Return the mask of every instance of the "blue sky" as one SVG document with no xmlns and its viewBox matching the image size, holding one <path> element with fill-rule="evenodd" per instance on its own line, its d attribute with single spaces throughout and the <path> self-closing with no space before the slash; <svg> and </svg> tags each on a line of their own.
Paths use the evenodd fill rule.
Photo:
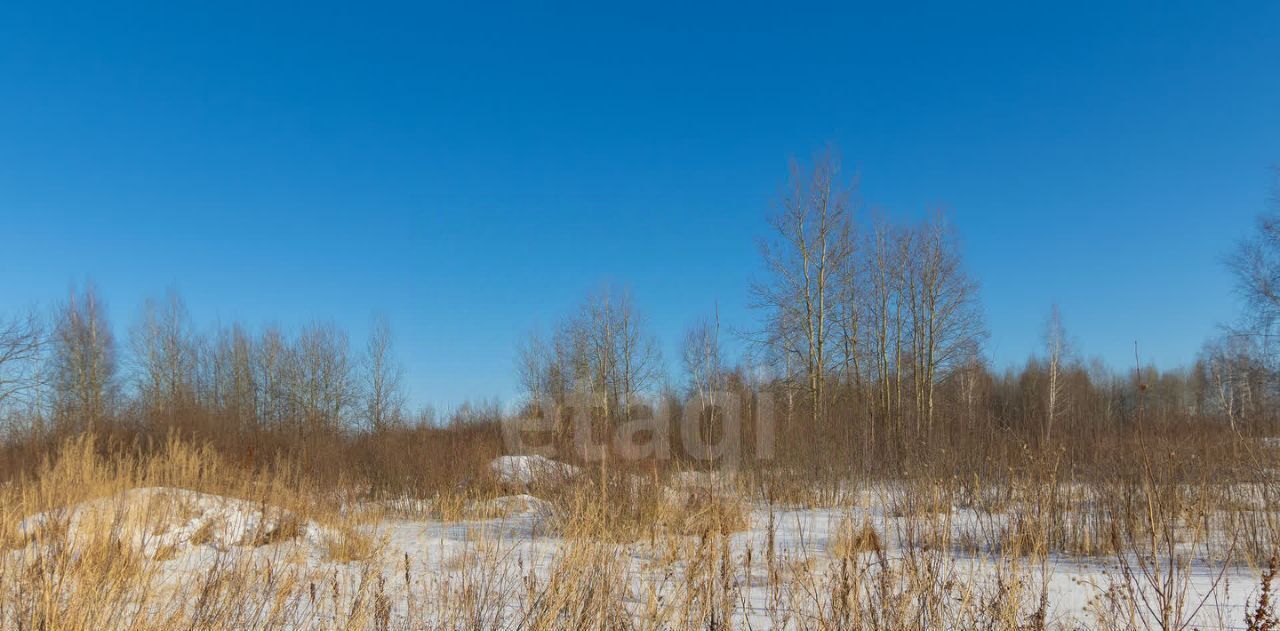
<svg viewBox="0 0 1280 631">
<path fill-rule="evenodd" d="M 1020 363 L 1040 346 L 1041 324 L 1054 301 L 1082 352 L 1127 367 L 1137 339 L 1146 357 L 1166 366 L 1187 363 L 1217 323 L 1233 319 L 1236 307 L 1220 258 L 1268 205 L 1280 148 L 1280 2 L 1241 2 L 761 5 L 738 3 L 607 6 L 296 2 L 10 3 L 0 10 L 0 313 L 57 302 L 72 284 L 93 279 L 123 334 L 145 299 L 176 286 L 201 324 L 335 321 L 359 339 L 374 312 L 385 314 L 395 329 L 414 399 L 447 407 L 469 398 L 514 395 L 513 348 L 532 328 L 548 326 L 604 281 L 629 285 L 672 360 L 682 327 L 718 303 L 726 325 L 751 326 L 746 285 L 760 270 L 756 247 L 792 156 L 807 157 L 832 142 L 861 177 L 863 198 L 892 216 L 908 218 L 945 206 L 963 238 L 969 270 L 980 280 L 996 366 Z"/>
</svg>

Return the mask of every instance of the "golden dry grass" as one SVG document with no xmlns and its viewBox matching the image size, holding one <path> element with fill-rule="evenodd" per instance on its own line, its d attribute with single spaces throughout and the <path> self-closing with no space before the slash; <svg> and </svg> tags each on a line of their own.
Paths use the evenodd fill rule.
<svg viewBox="0 0 1280 631">
<path fill-rule="evenodd" d="M 832 556 L 838 559 L 848 559 L 861 554 L 881 551 L 885 548 L 880 535 L 870 522 L 865 520 L 857 525 L 851 517 L 845 517 L 840 523 L 833 538 L 829 541 L 828 550 Z"/>
<path fill-rule="evenodd" d="M 1186 576 L 1191 566 L 1179 559 L 1159 560 L 1161 545 L 1202 546 L 1235 534 L 1230 524 L 1261 524 L 1206 518 L 1240 506 L 1242 493 L 1219 491 L 1206 482 L 1176 484 L 1158 476 L 1102 487 L 1027 480 L 982 490 L 1018 520 L 982 525 L 953 539 L 955 507 L 964 493 L 953 480 L 918 479 L 857 497 L 884 508 L 885 520 L 878 523 L 850 508 L 832 531 L 824 554 L 801 554 L 776 549 L 774 524 L 752 523 L 753 498 L 764 496 L 742 480 L 685 486 L 666 476 L 623 473 L 582 477 L 547 497 L 548 530 L 562 541 L 544 570 L 536 571 L 514 552 L 514 544 L 480 523 L 467 530 L 463 548 L 440 559 L 440 574 L 422 573 L 422 560 L 390 556 L 375 526 L 386 515 L 378 509 L 354 510 L 348 493 L 310 483 L 282 461 L 275 470 L 248 472 L 202 447 L 173 439 L 148 457 L 102 449 L 87 437 L 70 440 L 34 474 L 0 487 L 0 628 L 43 629 L 391 629 L 730 628 L 740 623 L 749 589 L 763 590 L 767 600 L 752 605 L 771 624 L 814 629 L 1039 628 L 1043 606 L 1031 566 L 1050 552 L 1085 548 L 1104 555 L 1140 551 L 1153 561 L 1127 575 L 1137 589 L 1144 575 Z M 267 518 L 242 542 L 245 550 L 281 549 L 282 554 L 222 554 L 204 571 L 175 582 L 165 568 L 196 545 L 221 550 L 218 522 L 206 521 L 183 541 L 162 540 L 165 533 L 192 520 L 201 510 L 194 491 L 246 501 Z M 453 521 L 509 519 L 531 508 L 528 499 L 493 497 L 500 489 L 474 488 L 434 497 L 430 516 Z M 953 551 L 990 555 L 998 580 L 983 582 L 956 569 Z M 1135 606 L 1119 591 L 1089 626 L 1120 629 Z M 317 531 L 322 565 L 309 564 L 296 544 Z M 730 536 L 753 526 L 767 535 L 733 547 Z M 1274 514 L 1264 496 L 1249 519 Z M 94 506 L 73 521 L 70 506 Z M 140 495 L 138 489 L 182 489 Z M 50 516 L 19 527 L 30 515 Z M 1174 594 L 1181 582 L 1158 586 Z M 889 541 L 907 544 L 890 551 Z"/>
</svg>

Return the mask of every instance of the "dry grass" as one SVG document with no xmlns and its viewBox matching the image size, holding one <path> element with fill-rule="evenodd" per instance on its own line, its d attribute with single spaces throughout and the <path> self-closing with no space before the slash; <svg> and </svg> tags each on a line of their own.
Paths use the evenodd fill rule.
<svg viewBox="0 0 1280 631">
<path fill-rule="evenodd" d="M 345 525 L 328 534 L 322 539 L 326 558 L 337 563 L 347 563 L 369 561 L 378 551 L 380 546 L 377 540 L 368 534 L 354 527 Z"/>
<path fill-rule="evenodd" d="M 302 611 L 297 589 L 306 573 L 301 567 L 264 566 L 248 555 L 222 554 L 197 584 L 169 584 L 164 567 L 189 546 L 219 546 L 214 533 L 224 525 L 212 519 L 181 540 L 162 540 L 161 534 L 192 519 L 197 512 L 186 492 L 197 491 L 244 500 L 243 506 L 260 506 L 259 526 L 244 533 L 248 549 L 289 544 L 303 536 L 303 520 L 319 524 L 341 524 L 339 508 L 316 501 L 322 494 L 279 484 L 288 476 L 271 477 L 249 473 L 228 466 L 211 450 L 172 440 L 150 457 L 138 458 L 116 451 L 103 456 L 92 438 L 71 439 L 32 476 L 17 480 L 0 490 L 0 517 L 9 551 L 0 562 L 0 628 L 64 629 L 171 628 L 175 625 L 234 629 L 254 618 L 283 618 Z M 334 551 L 349 560 L 368 553 L 356 537 L 344 537 Z M 266 610 L 245 608 L 243 598 L 265 598 Z M 158 487 L 185 491 L 138 491 Z M 27 517 L 41 515 L 34 523 Z"/>
<path fill-rule="evenodd" d="M 855 526 L 855 521 L 850 517 L 846 516 L 840 523 L 834 537 L 829 541 L 828 550 L 833 557 L 839 559 L 850 559 L 856 556 L 866 553 L 880 552 L 884 550 L 884 545 L 878 532 L 870 522 L 864 519 L 860 524 Z"/>
<path fill-rule="evenodd" d="M 0 536 L 6 552 L 0 565 L 0 628 L 87 629 L 247 628 L 388 629 L 730 628 L 740 626 L 750 610 L 756 623 L 810 629 L 1045 628 L 1048 602 L 1035 568 L 1050 554 L 1093 555 L 1116 567 L 1114 588 L 1099 596 L 1088 623 L 1094 628 L 1178 628 L 1205 605 L 1188 595 L 1192 570 L 1251 561 L 1242 542 L 1274 546 L 1275 501 L 1269 491 L 1236 480 L 1229 483 L 1152 460 L 1135 474 L 1062 482 L 1051 469 L 969 481 L 924 475 L 880 483 L 865 480 L 823 481 L 826 490 L 807 499 L 842 506 L 823 549 L 805 551 L 781 545 L 774 516 L 776 509 L 805 498 L 795 476 L 723 476 L 654 470 L 593 472 L 552 488 L 537 489 L 546 501 L 499 496 L 503 489 L 478 484 L 433 496 L 420 518 L 472 523 L 461 546 L 429 569 L 424 560 L 390 554 L 376 525 L 389 514 L 376 503 L 359 504 L 359 484 L 343 488 L 313 482 L 284 459 L 265 469 L 231 465 L 214 450 L 174 439 L 145 455 L 109 448 L 85 437 L 70 440 L 34 472 L 0 486 Z M 240 499 L 262 518 L 237 546 L 223 542 L 224 522 L 199 520 L 204 508 L 195 492 Z M 546 518 L 544 534 L 561 537 L 551 558 L 536 563 L 491 526 L 531 512 Z M 213 552 L 206 572 L 172 575 L 193 548 Z M 956 565 L 957 553 L 983 559 L 995 572 L 982 578 Z M 165 532 L 197 522 L 183 540 L 165 540 Z M 313 564 L 301 550 L 312 540 L 323 563 Z M 759 500 L 786 497 L 775 506 Z M 140 494 L 154 488 L 183 490 Z"/>
<path fill-rule="evenodd" d="M 662 507 L 663 512 L 658 518 L 658 523 L 675 533 L 682 535 L 725 535 L 746 529 L 749 521 L 748 508 L 741 494 L 721 491 L 698 490 L 685 493 L 674 493 L 675 497 L 669 496 L 666 504 Z"/>
</svg>

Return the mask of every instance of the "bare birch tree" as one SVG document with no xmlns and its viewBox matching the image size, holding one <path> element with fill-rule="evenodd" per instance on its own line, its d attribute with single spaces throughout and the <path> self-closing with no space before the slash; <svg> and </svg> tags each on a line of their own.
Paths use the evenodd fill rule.
<svg viewBox="0 0 1280 631">
<path fill-rule="evenodd" d="M 260 422 L 272 426 L 284 425 L 295 413 L 289 394 L 289 378 L 287 371 L 290 361 L 290 351 L 287 341 L 279 328 L 273 326 L 267 328 L 262 334 L 257 345 L 254 364 L 255 378 L 258 388 L 257 402 L 259 408 L 256 415 Z"/>
<path fill-rule="evenodd" d="M 59 421 L 73 428 L 92 428 L 110 414 L 117 388 L 116 380 L 117 362 L 114 338 L 106 318 L 104 307 L 91 284 L 78 296 L 74 291 L 58 313 L 53 340 L 53 367 L 55 413 Z"/>
<path fill-rule="evenodd" d="M 681 350 L 682 359 L 688 382 L 691 409 L 697 414 L 697 418 L 709 421 L 726 402 L 719 399 L 717 395 L 728 389 L 728 381 L 721 347 L 719 311 L 717 306 L 710 317 L 700 319 L 686 329 Z M 702 446 L 711 443 L 712 424 L 700 420 L 697 426 Z"/>
<path fill-rule="evenodd" d="M 866 278 L 865 309 L 866 331 L 870 338 L 869 349 L 878 391 L 876 409 L 881 417 L 893 421 L 895 429 L 900 431 L 900 406 L 902 386 L 901 356 L 903 335 L 902 320 L 905 285 L 903 277 L 911 234 L 892 225 L 882 218 L 877 218 L 872 224 L 864 251 L 863 273 Z"/>
<path fill-rule="evenodd" d="M 198 344 L 191 331 L 190 317 L 180 296 L 171 289 L 163 303 L 148 299 L 144 305 L 142 320 L 131 331 L 130 338 L 138 392 L 144 404 L 152 409 L 169 412 L 194 400 L 198 359 Z"/>
<path fill-rule="evenodd" d="M 1057 304 L 1051 307 L 1050 314 L 1046 323 L 1044 337 L 1046 355 L 1047 383 L 1046 409 L 1043 434 L 1045 445 L 1050 444 L 1055 421 L 1060 411 L 1061 401 L 1065 391 L 1065 385 L 1063 377 L 1064 363 L 1070 352 L 1070 348 Z"/>
<path fill-rule="evenodd" d="M 552 423 L 557 433 L 562 433 L 567 429 L 561 424 L 568 419 L 566 413 L 578 386 L 577 378 L 586 373 L 580 353 L 583 349 L 575 342 L 576 332 L 567 324 L 553 331 L 548 339 L 533 332 L 518 349 L 517 373 L 531 411 L 535 414 L 548 414 L 547 422 Z"/>
<path fill-rule="evenodd" d="M 218 330 L 201 362 L 206 367 L 202 388 L 202 401 L 228 415 L 236 425 L 243 427 L 259 422 L 259 403 L 258 374 L 255 369 L 257 350 L 251 337 L 240 324 L 234 324 L 230 327 Z"/>
<path fill-rule="evenodd" d="M 1277 168 L 1272 210 L 1258 217 L 1255 232 L 1251 237 L 1241 241 L 1225 262 L 1235 277 L 1237 291 L 1245 303 L 1246 311 L 1244 322 L 1232 332 L 1232 336 L 1253 338 L 1248 346 L 1254 351 L 1256 360 L 1266 367 L 1264 381 L 1251 395 L 1253 399 L 1270 405 L 1276 398 L 1280 398 L 1280 359 L 1277 355 L 1276 339 L 1280 339 L 1276 326 L 1280 323 L 1280 169 Z M 1219 366 L 1225 369 L 1227 365 L 1220 362 Z"/>
<path fill-rule="evenodd" d="M 1261 416 L 1267 408 L 1263 394 L 1271 373 L 1261 359 L 1262 352 L 1255 336 L 1230 333 L 1207 341 L 1201 351 L 1198 366 L 1203 372 L 1201 376 L 1210 389 L 1210 403 L 1227 421 L 1232 430 L 1238 430 L 1244 420 Z"/>
<path fill-rule="evenodd" d="M 789 191 L 780 204 L 778 212 L 769 219 L 775 237 L 760 246 L 769 279 L 752 286 L 756 306 L 765 311 L 767 343 L 780 344 L 781 355 L 797 357 L 803 369 L 810 406 L 811 422 L 816 429 L 824 416 L 824 389 L 836 326 L 836 309 L 839 302 L 839 275 L 850 254 L 850 209 L 852 185 L 842 182 L 838 161 L 829 152 L 819 157 L 806 175 L 798 164 L 793 164 Z"/>
<path fill-rule="evenodd" d="M 661 373 L 661 357 L 656 340 L 647 330 L 644 318 L 636 308 L 629 292 L 606 287 L 599 292 L 591 295 L 583 305 L 574 327 L 577 331 L 576 338 L 584 350 L 580 355 L 587 363 L 589 389 L 598 405 L 602 406 L 605 420 L 611 423 L 629 417 L 639 394 L 653 390 Z"/>
<path fill-rule="evenodd" d="M 530 404 L 554 403 L 553 413 L 560 417 L 573 401 L 587 402 L 602 421 L 611 424 L 627 418 L 641 393 L 653 392 L 662 374 L 662 358 L 655 338 L 648 332 L 646 323 L 628 292 L 605 287 L 587 297 L 573 315 L 556 326 L 549 339 L 533 333 L 518 349 L 517 372 Z"/>
<path fill-rule="evenodd" d="M 682 349 L 682 358 L 686 374 L 688 378 L 690 391 L 701 400 L 714 404 L 713 396 L 715 392 L 724 390 L 725 385 L 723 359 L 720 341 L 720 325 L 718 308 L 710 318 L 701 319 L 686 329 Z"/>
<path fill-rule="evenodd" d="M 305 328 L 295 342 L 289 354 L 289 377 L 290 399 L 297 419 L 306 431 L 339 429 L 348 421 L 356 398 L 356 392 L 349 353 L 349 342 L 345 332 L 330 324 L 312 324 Z"/>
<path fill-rule="evenodd" d="M 393 356 L 393 335 L 385 318 L 378 317 L 372 326 L 366 346 L 362 369 L 362 376 L 365 402 L 364 419 L 369 429 L 378 430 L 400 423 L 403 417 L 404 395 L 402 387 L 403 369 Z"/>
<path fill-rule="evenodd" d="M 1236 288 L 1248 307 L 1251 324 L 1264 333 L 1269 331 L 1280 315 L 1280 170 L 1277 170 L 1276 195 L 1272 211 L 1258 217 L 1255 234 L 1239 243 L 1234 251 L 1227 259 L 1227 265 L 1236 277 Z"/>
<path fill-rule="evenodd" d="M 952 369 L 960 367 L 978 353 L 985 332 L 977 299 L 977 284 L 964 271 L 957 241 L 945 219 L 939 216 L 917 228 L 908 259 L 907 288 L 911 326 L 911 347 L 918 419 L 924 419 L 926 430 L 932 430 L 935 413 L 935 392 L 938 381 L 947 376 Z"/>
<path fill-rule="evenodd" d="M 855 255 L 857 241 L 851 228 L 844 232 L 842 249 L 846 254 L 840 262 L 836 277 L 836 307 L 834 311 L 834 324 L 837 330 L 838 361 L 840 368 L 840 377 L 846 390 L 860 403 L 862 394 L 863 366 L 864 314 L 867 309 L 866 304 L 869 297 L 865 295 L 865 278 L 859 258 Z"/>
</svg>

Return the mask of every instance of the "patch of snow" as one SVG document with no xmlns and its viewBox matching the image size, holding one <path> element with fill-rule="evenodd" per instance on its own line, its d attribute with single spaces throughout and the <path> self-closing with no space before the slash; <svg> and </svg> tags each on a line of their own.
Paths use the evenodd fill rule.
<svg viewBox="0 0 1280 631">
<path fill-rule="evenodd" d="M 526 494 L 519 495 L 498 497 L 484 502 L 483 508 L 496 514 L 506 516 L 529 513 L 542 514 L 550 514 L 552 505 L 542 499 Z"/>
<path fill-rule="evenodd" d="M 495 459 L 489 463 L 489 468 L 499 482 L 516 485 L 526 485 L 562 481 L 576 476 L 579 472 L 578 467 L 537 455 L 506 455 Z"/>
<path fill-rule="evenodd" d="M 300 519 L 291 512 L 281 507 L 183 489 L 162 487 L 132 489 L 116 495 L 96 499 L 30 516 L 19 522 L 18 531 L 29 542 L 35 543 L 55 533 L 69 541 L 82 542 L 104 536 L 120 538 L 150 556 L 162 550 L 204 545 L 224 550 L 233 547 L 254 547 L 296 539 L 316 546 L 330 533 L 319 525 Z"/>
<path fill-rule="evenodd" d="M 167 543 L 178 547 L 175 560 L 162 563 L 160 581 L 180 591 L 199 582 L 225 551 L 272 568 L 292 567 L 327 581 L 341 581 L 345 608 L 360 591 L 355 588 L 369 568 L 333 562 L 307 542 L 321 542 L 328 531 L 312 523 L 299 523 L 283 508 L 167 487 L 135 490 L 30 517 L 22 522 L 21 532 L 34 540 L 40 536 L 95 537 L 112 532 L 145 531 L 144 550 L 163 550 Z M 389 504 L 418 516 L 412 519 L 386 518 L 368 527 L 367 533 L 386 543 L 370 566 L 386 578 L 392 618 L 430 627 L 432 610 L 408 609 L 439 601 L 440 585 L 457 586 L 482 574 L 496 594 L 520 595 L 532 583 L 545 584 L 556 571 L 558 559 L 579 544 L 546 527 L 551 505 L 529 494 L 493 498 L 467 506 L 461 519 L 450 521 L 425 518 L 430 501 L 402 499 Z M 896 483 L 858 487 L 845 506 L 828 508 L 753 507 L 746 529 L 727 536 L 729 581 L 739 591 L 733 626 L 767 628 L 776 621 L 767 612 L 792 601 L 775 601 L 762 552 L 775 549 L 785 584 L 794 568 L 813 566 L 816 577 L 822 578 L 843 521 L 873 526 L 883 541 L 885 557 L 894 564 L 913 554 L 936 554 L 911 550 L 919 525 L 951 529 L 954 537 L 1001 531 L 1019 508 L 1005 507 L 990 513 L 976 508 L 951 508 L 951 515 L 927 514 L 909 518 L 898 515 L 895 509 L 912 488 Z M 1025 567 L 1037 587 L 1043 577 L 1049 593 L 1048 621 L 1053 628 L 1089 628 L 1089 610 L 1121 575 L 1110 557 L 1068 558 L 1054 555 L 1042 566 Z M 1257 573 L 1243 566 L 1229 568 L 1226 581 L 1216 584 L 1214 567 L 1193 561 L 1186 581 L 1188 610 L 1205 597 L 1208 603 L 1195 617 L 1195 627 L 1219 629 L 1219 621 L 1240 621 L 1249 598 L 1256 598 Z M 667 557 L 681 542 L 609 544 L 609 554 L 621 559 L 629 591 L 673 599 L 683 588 L 685 560 Z M 992 552 L 970 552 L 957 548 L 936 552 L 942 575 L 980 587 L 996 581 L 1005 564 Z M 521 483 L 573 475 L 578 469 L 546 458 L 508 456 L 491 462 L 494 474 Z M 695 497 L 720 481 L 701 473 L 678 477 L 667 491 L 677 498 Z M 281 523 L 297 534 L 298 548 L 270 545 L 256 546 L 263 532 L 280 532 Z M 295 628 L 323 627 L 299 608 Z M 16 549 L 14 567 L 25 567 L 31 557 Z M 112 526 L 130 519 L 146 528 Z M 503 612 L 519 614 L 513 601 Z"/>
</svg>

